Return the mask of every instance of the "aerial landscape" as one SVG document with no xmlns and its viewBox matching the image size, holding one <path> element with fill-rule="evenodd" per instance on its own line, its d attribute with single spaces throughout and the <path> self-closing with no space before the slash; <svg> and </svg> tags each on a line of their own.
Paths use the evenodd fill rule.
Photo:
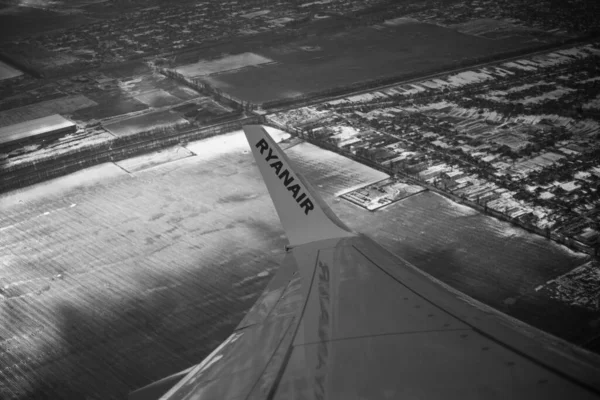
<svg viewBox="0 0 600 400">
<path fill-rule="evenodd" d="M 515 0 L 298 0 L 202 1 L 118 0 L 34 1 L 0 0 L 0 399 L 124 399 L 131 391 L 198 364 L 229 336 L 277 272 L 288 251 L 286 236 L 241 127 L 262 124 L 298 170 L 351 229 L 364 233 L 429 276 L 486 305 L 596 355 L 600 354 L 600 23 L 600 4 L 592 0 L 539 1 Z"/>
</svg>

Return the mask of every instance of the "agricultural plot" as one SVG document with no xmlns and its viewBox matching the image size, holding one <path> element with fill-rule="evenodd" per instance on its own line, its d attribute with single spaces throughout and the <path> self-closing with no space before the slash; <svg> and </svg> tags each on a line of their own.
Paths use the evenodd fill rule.
<svg viewBox="0 0 600 400">
<path fill-rule="evenodd" d="M 535 38 L 542 39 L 547 39 L 548 41 L 555 40 L 554 36 L 540 29 L 538 29 L 516 24 L 510 21 L 500 19 L 484 18 L 471 20 L 460 24 L 449 25 L 448 27 L 456 30 L 462 33 L 484 37 L 496 40 L 501 39 L 514 38 L 518 37 L 531 40 Z"/>
<path fill-rule="evenodd" d="M 457 61 L 496 54 L 528 46 L 528 44 L 512 39 L 493 40 L 462 34 L 451 29 L 424 23 L 404 23 L 382 31 L 372 28 L 360 28 L 327 36 L 320 36 L 259 50 L 260 55 L 277 62 L 259 65 L 255 68 L 249 68 L 221 73 L 205 78 L 207 82 L 240 99 L 257 103 L 299 96 L 374 79 L 440 69 L 446 66 L 455 65 Z M 312 51 L 302 50 L 308 48 Z"/>
<path fill-rule="evenodd" d="M 189 123 L 186 119 L 182 118 L 180 114 L 168 110 L 145 114 L 121 120 L 116 122 L 104 124 L 103 127 L 116 136 L 125 136 L 146 131 L 158 131 L 162 129 L 173 129 L 187 126 Z"/>
<path fill-rule="evenodd" d="M 236 70 L 246 67 L 264 64 L 273 62 L 270 59 L 254 53 L 247 52 L 239 54 L 226 56 L 218 59 L 210 60 L 202 60 L 196 63 L 182 66 L 176 69 L 176 71 L 187 77 L 195 77 L 204 76 L 227 71 Z"/>
<path fill-rule="evenodd" d="M 95 93 L 89 93 L 88 97 L 95 100 L 97 105 L 78 110 L 72 114 L 72 118 L 79 121 L 97 120 L 149 109 L 147 105 L 129 96 L 124 96 L 120 93 L 107 93 L 97 92 Z"/>
<path fill-rule="evenodd" d="M 47 31 L 57 29 L 62 29 L 92 22 L 93 20 L 80 13 L 61 13 L 47 8 L 13 5 L 6 5 L 2 4 L 0 7 L 0 35 L 1 41 L 6 41 L 21 36 L 28 36 Z M 19 4 L 22 2 L 8 2 Z"/>
<path fill-rule="evenodd" d="M 118 89 L 120 91 L 134 97 L 139 96 L 159 90 L 170 95 L 178 98 L 182 100 L 188 100 L 199 96 L 198 92 L 186 86 L 184 86 L 172 79 L 170 79 L 163 75 L 158 73 L 147 73 L 138 73 L 128 76 L 117 76 L 114 78 Z"/>
<path fill-rule="evenodd" d="M 213 118 L 232 112 L 231 109 L 221 104 L 217 103 L 209 97 L 201 97 L 193 101 L 189 101 L 184 104 L 173 108 L 173 110 L 182 113 L 185 118 L 191 121 L 209 121 Z"/>
<path fill-rule="evenodd" d="M 78 110 L 99 105 L 96 102 L 85 96 L 81 95 L 72 95 L 63 97 L 9 110 L 0 111 L 0 126 L 6 126 L 27 121 L 33 119 L 40 118 L 55 114 L 60 114 L 64 116 L 68 116 L 73 114 Z"/>
<path fill-rule="evenodd" d="M 145 92 L 135 97 L 135 99 L 151 107 L 155 108 L 159 108 L 174 105 L 181 103 L 181 99 L 180 99 L 161 89 L 156 89 L 151 91 Z"/>
<path fill-rule="evenodd" d="M 131 390 L 198 362 L 227 337 L 281 263 L 286 239 L 242 132 L 238 132 L 193 143 L 187 148 L 198 155 L 129 174 L 113 164 L 104 164 L 66 177 L 0 196 L 0 209 L 5 217 L 0 224 L 0 329 L 4 341 L 0 353 L 1 398 L 8 400 L 23 398 L 84 398 L 122 399 Z M 547 297 L 533 289 L 583 263 L 583 257 L 551 242 L 499 222 L 426 191 L 372 213 L 334 196 L 379 177 L 381 173 L 316 147 L 290 143 L 286 153 L 348 226 L 371 236 L 418 267 L 476 297 L 540 325 L 545 325 L 564 336 L 588 335 L 591 329 L 577 309 L 549 307 Z M 274 132 L 279 141 L 287 135 Z M 316 164 L 313 160 L 331 160 Z"/>
<path fill-rule="evenodd" d="M 23 74 L 22 72 L 1 61 L 0 62 L 0 80 L 10 79 L 15 77 L 20 76 Z"/>
<path fill-rule="evenodd" d="M 85 92 L 88 97 L 95 100 L 98 105 L 80 110 L 73 114 L 73 118 L 84 121 L 104 119 L 143 110 L 150 108 L 161 109 L 176 106 L 181 103 L 195 99 L 206 99 L 196 91 L 162 75 L 153 73 L 140 66 L 133 65 L 130 72 L 134 75 L 125 74 L 126 71 L 104 71 L 107 75 L 101 75 L 94 80 L 99 83 Z"/>
<path fill-rule="evenodd" d="M 40 140 L 43 137 L 45 141 L 50 137 L 55 137 L 60 134 L 69 133 L 74 133 L 77 129 L 74 123 L 56 114 L 50 116 L 31 120 L 26 122 L 12 125 L 5 127 L 0 127 L 0 146 L 4 149 L 14 147 L 17 143 L 30 142 L 36 139 Z"/>
<path fill-rule="evenodd" d="M 7 45 L 4 50 L 5 54 L 17 63 L 26 66 L 41 75 L 46 77 L 59 76 L 75 72 L 87 66 L 89 67 L 91 63 L 88 59 L 89 57 L 85 55 L 70 53 L 61 53 L 44 48 L 34 43 L 21 44 L 17 45 L 12 43 Z"/>
<path fill-rule="evenodd" d="M 390 26 L 396 26 L 400 25 L 407 24 L 419 23 L 419 21 L 413 18 L 407 17 L 400 17 L 388 20 L 387 20 L 383 22 L 383 25 Z"/>
</svg>

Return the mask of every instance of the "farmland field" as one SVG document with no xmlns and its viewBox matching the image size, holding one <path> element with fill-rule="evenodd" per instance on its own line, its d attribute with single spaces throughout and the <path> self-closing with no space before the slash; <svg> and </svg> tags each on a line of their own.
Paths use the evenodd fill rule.
<svg viewBox="0 0 600 400">
<path fill-rule="evenodd" d="M 193 64 L 182 66 L 176 69 L 176 71 L 186 76 L 195 77 L 209 75 L 226 71 L 235 70 L 246 67 L 258 65 L 272 62 L 272 60 L 253 53 L 243 53 L 235 55 L 231 55 L 212 60 L 204 60 Z"/>
<path fill-rule="evenodd" d="M 126 63 L 119 70 L 113 67 L 97 71 L 91 71 L 74 77 L 47 84 L 34 91 L 17 92 L 11 96 L 2 99 L 5 110 L 0 111 L 0 127 L 58 113 L 83 125 L 93 120 L 100 120 L 152 108 L 163 108 L 177 105 L 193 100 L 198 104 L 194 109 L 209 109 L 209 114 L 222 114 L 231 110 L 218 104 L 208 97 L 202 96 L 195 90 L 163 75 L 152 71 L 148 66 L 138 62 Z"/>
<path fill-rule="evenodd" d="M 207 97 L 200 96 L 198 92 L 160 74 L 152 73 L 142 66 L 133 64 L 128 71 L 105 71 L 105 82 L 100 85 L 90 85 L 86 91 L 86 96 L 95 101 L 95 105 L 78 110 L 71 116 L 77 120 L 84 121 L 92 119 L 105 119 L 150 108 L 159 108 L 173 106 L 194 99 L 203 100 Z"/>
<path fill-rule="evenodd" d="M 109 74 L 110 77 L 117 79 L 118 84 L 118 88 L 122 93 L 134 96 L 138 96 L 158 90 L 175 96 L 183 100 L 188 100 L 199 96 L 198 92 L 186 86 L 182 86 L 181 84 L 158 73 L 134 73 L 127 76 L 120 76 L 116 74 Z"/>
<path fill-rule="evenodd" d="M 22 75 L 23 73 L 20 71 L 1 61 L 0 62 L 0 80 L 8 79 Z"/>
<path fill-rule="evenodd" d="M 105 129 L 117 136 L 125 136 L 148 130 L 173 127 L 176 125 L 182 126 L 190 123 L 178 113 L 167 110 L 140 115 L 103 125 Z"/>
<path fill-rule="evenodd" d="M 112 117 L 142 110 L 148 109 L 148 106 L 134 98 L 127 96 L 125 96 L 121 93 L 89 93 L 88 97 L 96 102 L 97 105 L 85 108 L 75 111 L 72 115 L 73 119 L 81 121 L 88 121 L 92 119 L 100 119 Z"/>
<path fill-rule="evenodd" d="M 6 126 L 27 121 L 33 119 L 45 117 L 54 114 L 61 114 L 67 116 L 76 111 L 82 109 L 97 106 L 96 102 L 82 95 L 76 95 L 72 96 L 66 96 L 51 100 L 48 100 L 34 104 L 4 111 L 0 111 L 0 126 Z"/>
<path fill-rule="evenodd" d="M 454 65 L 459 61 L 475 57 L 484 57 L 530 46 L 530 42 L 511 39 L 494 40 L 462 33 L 432 24 L 409 22 L 380 29 L 364 27 L 325 36 L 315 36 L 289 43 L 268 47 L 254 52 L 276 62 L 212 75 L 202 78 L 212 85 L 240 99 L 257 103 L 293 97 L 369 80 L 406 74 L 436 70 Z"/>
<path fill-rule="evenodd" d="M 481 36 L 485 37 L 491 33 L 490 37 L 494 38 L 515 36 L 520 34 L 524 35 L 531 32 L 543 33 L 543 31 L 528 27 L 517 25 L 509 21 L 500 19 L 486 18 L 481 19 L 471 20 L 467 22 L 449 26 L 452 28 L 467 34 Z"/>
<path fill-rule="evenodd" d="M 0 10 L 0 41 L 8 40 L 23 35 L 30 35 L 56 29 L 63 29 L 85 23 L 89 23 L 92 19 L 80 14 L 66 14 L 39 7 L 15 6 L 5 5 L 2 4 Z M 18 2 L 22 4 L 27 2 Z"/>
<path fill-rule="evenodd" d="M 149 91 L 141 94 L 135 97 L 135 99 L 151 107 L 158 108 L 178 104 L 182 101 L 180 99 L 161 89 L 157 89 L 155 90 Z"/>
<path fill-rule="evenodd" d="M 194 155 L 179 159 L 177 148 L 149 161 L 155 167 L 146 169 L 148 158 L 130 161 L 131 174 L 113 164 L 103 164 L 68 176 L 0 196 L 0 336 L 3 344 L 0 354 L 0 398 L 87 398 L 122 399 L 133 389 L 199 362 L 232 331 L 281 262 L 286 241 L 272 204 L 241 132 L 235 132 L 186 145 Z M 555 306 L 533 288 L 585 262 L 582 255 L 458 205 L 430 192 L 418 194 L 373 213 L 335 197 L 340 192 L 381 179 L 386 175 L 311 145 L 291 142 L 287 154 L 347 225 L 370 235 L 412 263 L 469 294 L 544 327 L 546 320 L 556 333 L 573 338 L 590 331 L 589 315 L 565 306 L 557 312 L 545 310 Z"/>
</svg>

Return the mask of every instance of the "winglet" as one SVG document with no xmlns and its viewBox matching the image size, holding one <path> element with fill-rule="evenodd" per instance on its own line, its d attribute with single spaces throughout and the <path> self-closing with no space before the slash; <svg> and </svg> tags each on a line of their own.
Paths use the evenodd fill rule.
<svg viewBox="0 0 600 400">
<path fill-rule="evenodd" d="M 356 235 L 338 218 L 304 178 L 293 170 L 291 163 L 285 154 L 261 125 L 248 125 L 243 128 L 258 166 L 276 209 L 291 246 L 299 245 L 319 240 L 347 237 Z"/>
</svg>

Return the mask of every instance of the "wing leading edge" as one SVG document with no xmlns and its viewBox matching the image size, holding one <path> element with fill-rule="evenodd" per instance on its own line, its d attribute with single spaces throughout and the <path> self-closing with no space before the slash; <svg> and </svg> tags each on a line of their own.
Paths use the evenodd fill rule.
<svg viewBox="0 0 600 400">
<path fill-rule="evenodd" d="M 262 175 L 292 245 L 280 269 L 257 302 L 229 338 L 199 365 L 195 367 L 160 399 L 448 399 L 563 398 L 600 399 L 600 357 L 511 318 L 456 291 L 389 252 L 367 237 L 353 233 L 343 225 L 308 184 L 292 168 L 288 159 L 261 126 L 251 126 L 244 129 Z M 303 192 L 314 207 L 302 207 L 297 199 Z M 298 192 L 288 189 L 290 176 L 299 182 Z M 316 219 L 305 219 L 315 210 Z M 322 226 L 326 233 L 312 231 Z"/>
</svg>

